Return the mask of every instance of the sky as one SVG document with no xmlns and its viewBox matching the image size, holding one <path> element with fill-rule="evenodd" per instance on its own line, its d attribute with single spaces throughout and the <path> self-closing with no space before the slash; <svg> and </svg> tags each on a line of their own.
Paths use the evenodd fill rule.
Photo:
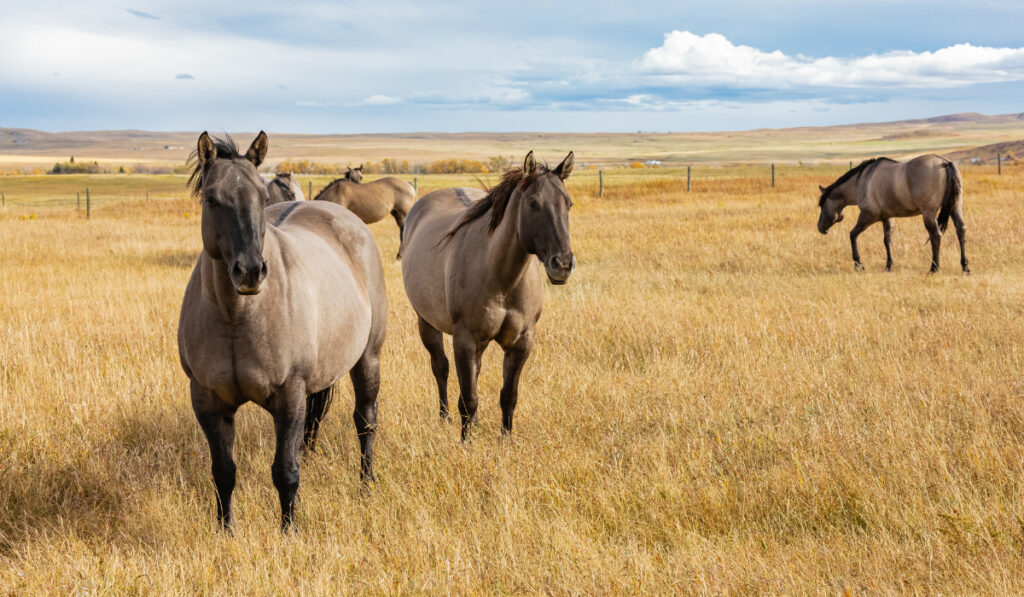
<svg viewBox="0 0 1024 597">
<path fill-rule="evenodd" d="M 4 0 L 0 29 L 0 126 L 54 131 L 128 129 L 167 131 L 266 131 L 322 134 L 347 133 L 502 131 L 709 131 L 886 121 L 963 112 L 998 114 L 1024 112 L 1024 3 L 975 1 L 811 2 L 796 0 L 717 2 L 589 2 L 313 1 L 202 2 L 195 0 L 97 0 L 86 3 Z"/>
</svg>

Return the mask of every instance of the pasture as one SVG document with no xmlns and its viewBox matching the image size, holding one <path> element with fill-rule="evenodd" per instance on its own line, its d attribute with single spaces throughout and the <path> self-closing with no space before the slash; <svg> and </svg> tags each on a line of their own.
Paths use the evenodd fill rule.
<svg viewBox="0 0 1024 597">
<path fill-rule="evenodd" d="M 178 311 L 188 276 L 200 250 L 198 206 L 177 176 L 3 177 L 9 204 L 0 221 L 0 593 L 131 593 L 589 593 L 1019 593 L 1024 592 L 1024 443 L 1022 193 L 1024 167 L 963 167 L 970 277 L 960 275 L 952 226 L 943 238 L 941 271 L 929 277 L 929 248 L 920 218 L 895 220 L 894 271 L 886 274 L 880 225 L 860 236 L 864 273 L 855 273 L 849 251 L 850 216 L 825 237 L 816 232 L 818 184 L 828 184 L 845 169 L 830 166 L 782 169 L 772 189 L 764 166 L 704 171 L 688 194 L 679 170 L 605 172 L 605 197 L 597 198 L 597 171 L 582 171 L 570 178 L 572 242 L 580 266 L 565 287 L 548 286 L 534 353 L 524 369 L 513 442 L 500 440 L 500 349 L 486 351 L 480 381 L 480 424 L 470 444 L 460 444 L 458 424 L 439 424 L 433 376 L 402 286 L 394 221 L 374 223 L 389 292 L 388 336 L 383 348 L 375 488 L 360 491 L 350 383 L 345 378 L 322 428 L 318 452 L 304 457 L 295 537 L 279 533 L 276 492 L 269 477 L 274 437 L 269 416 L 252 405 L 239 410 L 234 536 L 217 532 L 208 447 L 192 412 L 176 346 Z M 88 185 L 99 199 L 89 220 L 73 208 L 46 206 L 49 197 L 70 197 Z M 419 176 L 419 191 L 475 183 L 471 176 Z"/>
</svg>

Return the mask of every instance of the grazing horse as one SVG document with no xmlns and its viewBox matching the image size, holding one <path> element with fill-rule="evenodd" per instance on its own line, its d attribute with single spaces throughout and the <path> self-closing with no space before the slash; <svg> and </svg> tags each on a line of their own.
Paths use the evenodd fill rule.
<svg viewBox="0 0 1024 597">
<path fill-rule="evenodd" d="M 304 201 L 305 197 L 300 184 L 292 178 L 291 173 L 279 173 L 272 179 L 266 181 L 266 185 L 268 193 L 268 201 L 264 207 L 287 201 Z"/>
<path fill-rule="evenodd" d="M 332 202 L 347 208 L 367 224 L 375 223 L 390 214 L 394 217 L 400 231 L 400 245 L 396 259 L 402 259 L 403 247 L 401 241 L 407 215 L 416 198 L 414 189 L 411 184 L 395 177 L 385 177 L 367 184 L 360 184 L 362 174 L 361 167 L 347 170 L 346 177 L 334 180 L 315 196 L 315 200 Z"/>
<path fill-rule="evenodd" d="M 526 157 L 523 168 L 508 171 L 488 193 L 475 189 L 452 188 L 431 192 L 416 203 L 410 211 L 403 241 L 406 251 L 401 265 L 406 292 L 418 316 L 419 336 L 428 351 L 439 394 L 441 419 L 448 419 L 447 382 L 449 367 L 443 346 L 443 332 L 453 336 L 454 356 L 460 389 L 459 406 L 464 442 L 475 419 L 478 402 L 476 386 L 483 351 L 493 339 L 504 349 L 503 384 L 500 394 L 503 434 L 511 433 L 521 371 L 532 349 L 536 324 L 542 311 L 543 285 L 540 262 L 552 284 L 565 284 L 577 264 L 570 246 L 568 215 L 572 202 L 563 183 L 570 175 L 574 161 L 572 152 L 553 171 L 536 164 L 531 151 Z"/>
<path fill-rule="evenodd" d="M 202 199 L 202 251 L 185 291 L 178 329 L 179 359 L 190 381 L 192 407 L 210 446 L 219 524 L 228 529 L 233 525 L 231 498 L 235 482 L 233 452 L 235 411 L 245 402 L 254 402 L 272 414 L 277 439 L 271 477 L 280 497 L 282 529 L 288 530 L 293 522 L 302 447 L 314 448 L 319 424 L 329 405 L 332 385 L 350 373 L 355 392 L 354 420 L 361 448 L 361 479 L 373 481 L 372 463 L 379 381 L 379 355 L 384 338 L 387 308 L 382 266 L 374 240 L 365 225 L 349 211 L 327 203 L 287 202 L 264 209 L 267 191 L 256 170 L 267 152 L 268 140 L 262 131 L 243 157 L 230 139 L 212 139 L 204 131 L 193 154 L 195 166 L 189 182 L 193 194 Z"/>
<path fill-rule="evenodd" d="M 961 264 L 964 274 L 970 273 L 965 252 L 965 228 L 962 212 L 962 183 L 959 171 L 951 161 L 936 155 L 924 155 L 905 162 L 898 162 L 885 157 L 866 160 L 843 175 L 828 187 L 820 187 L 818 230 L 824 235 L 833 224 L 843 220 L 842 210 L 845 206 L 857 205 L 860 210 L 858 221 L 850 233 L 855 270 L 863 270 L 857 245 L 857 236 L 874 222 L 882 221 L 887 259 L 886 270 L 890 272 L 893 264 L 891 252 L 891 218 L 921 215 L 931 243 L 932 253 L 931 274 L 939 269 L 941 233 L 945 231 L 951 216 L 955 226 L 960 246 Z"/>
</svg>

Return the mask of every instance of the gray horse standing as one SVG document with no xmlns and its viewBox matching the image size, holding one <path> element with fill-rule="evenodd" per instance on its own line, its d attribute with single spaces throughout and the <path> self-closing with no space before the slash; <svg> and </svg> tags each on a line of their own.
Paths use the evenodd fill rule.
<svg viewBox="0 0 1024 597">
<path fill-rule="evenodd" d="M 970 273 L 965 252 L 965 228 L 962 211 L 962 181 L 959 171 L 951 161 L 936 155 L 924 155 L 905 162 L 899 162 L 885 157 L 866 160 L 844 174 L 828 187 L 818 187 L 821 191 L 818 230 L 825 235 L 830 227 L 843 219 L 842 208 L 856 204 L 860 209 L 859 219 L 850 233 L 853 259 L 857 270 L 863 270 L 857 245 L 857 236 L 875 222 L 882 221 L 887 259 L 886 270 L 890 272 L 893 264 L 891 252 L 891 218 L 922 215 L 932 248 L 931 274 L 939 269 L 941 234 L 946 230 L 950 217 L 954 222 L 960 246 L 961 264 L 964 274 Z"/>
</svg>

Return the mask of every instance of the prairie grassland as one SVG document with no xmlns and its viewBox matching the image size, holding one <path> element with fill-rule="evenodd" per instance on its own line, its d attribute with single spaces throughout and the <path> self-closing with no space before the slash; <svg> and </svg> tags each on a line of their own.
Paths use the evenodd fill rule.
<svg viewBox="0 0 1024 597">
<path fill-rule="evenodd" d="M 926 276 L 929 254 L 919 218 L 896 223 L 894 273 L 885 273 L 880 226 L 861 235 L 865 273 L 854 273 L 849 254 L 849 218 L 827 237 L 816 233 L 816 187 L 840 172 L 783 176 L 772 190 L 764 177 L 702 179 L 688 195 L 682 180 L 611 177 L 601 200 L 593 177 L 571 179 L 573 244 L 581 265 L 566 287 L 548 287 L 536 350 L 524 370 L 514 443 L 499 440 L 500 350 L 487 351 L 481 381 L 481 424 L 470 444 L 459 443 L 457 426 L 439 424 L 432 376 L 401 283 L 393 221 L 371 226 L 382 252 L 390 297 L 389 331 L 383 357 L 376 487 L 360 492 L 350 386 L 345 382 L 323 427 L 321 448 L 304 459 L 297 536 L 281 536 L 270 473 L 273 443 L 270 418 L 254 406 L 239 411 L 235 535 L 216 532 L 207 445 L 192 415 L 176 349 L 177 313 L 186 280 L 200 246 L 195 202 L 183 198 L 100 206 L 88 222 L 75 212 L 48 210 L 29 220 L 21 207 L 0 214 L 0 592 L 14 593 L 534 593 L 837 593 L 841 592 L 1024 593 L 1024 383 L 1021 379 L 1023 168 L 1006 168 L 1002 176 L 981 168 L 964 173 L 972 277 L 960 276 L 952 231 L 945 237 L 942 272 Z"/>
</svg>

